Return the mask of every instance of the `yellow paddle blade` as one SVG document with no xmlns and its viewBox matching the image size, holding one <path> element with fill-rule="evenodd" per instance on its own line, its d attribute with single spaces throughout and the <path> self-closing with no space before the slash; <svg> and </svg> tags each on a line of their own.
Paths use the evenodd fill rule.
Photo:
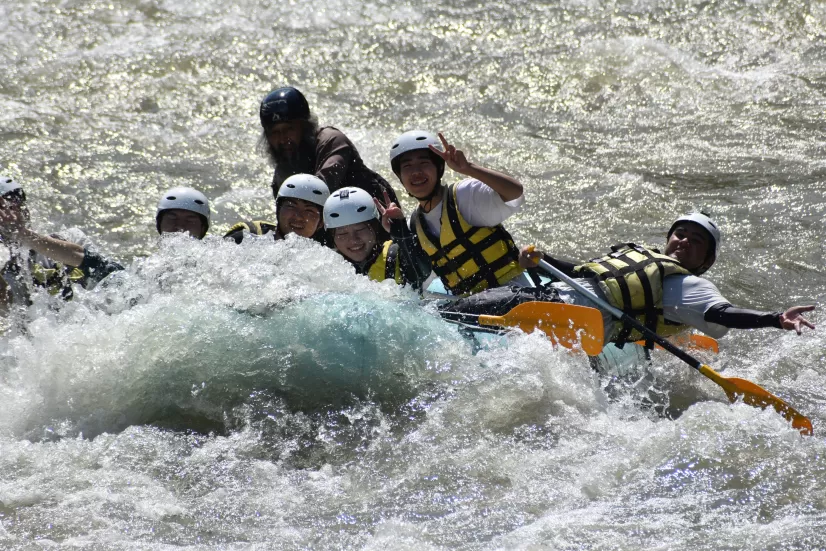
<svg viewBox="0 0 826 551">
<path fill-rule="evenodd" d="M 810 436 L 814 433 L 811 421 L 778 397 L 770 393 L 761 387 L 747 380 L 736 378 L 727 378 L 722 376 L 707 365 L 701 365 L 698 371 L 719 385 L 726 393 L 730 401 L 734 402 L 741 396 L 744 403 L 764 409 L 770 405 L 786 419 L 791 422 L 793 428 L 797 429 L 801 434 Z"/>
<path fill-rule="evenodd" d="M 668 339 L 675 345 L 704 350 L 708 350 L 714 353 L 719 353 L 719 346 L 716 340 L 708 336 L 696 334 L 680 334 Z M 634 343 L 642 346 L 646 345 L 644 340 L 640 340 Z M 655 347 L 659 349 L 663 348 L 659 346 Z"/>
<path fill-rule="evenodd" d="M 600 353 L 604 345 L 604 327 L 601 313 L 593 308 L 562 303 L 540 302 L 526 302 L 515 307 L 503 316 L 480 315 L 477 320 L 481 325 L 507 327 L 517 327 L 526 332 L 531 332 L 536 329 L 541 330 L 555 343 L 567 348 L 573 348 L 579 344 L 586 354 L 593 356 Z"/>
</svg>

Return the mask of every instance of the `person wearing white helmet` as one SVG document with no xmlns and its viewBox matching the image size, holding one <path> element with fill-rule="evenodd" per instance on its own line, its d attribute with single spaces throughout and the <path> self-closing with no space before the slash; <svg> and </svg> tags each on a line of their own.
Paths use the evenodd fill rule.
<svg viewBox="0 0 826 551">
<path fill-rule="evenodd" d="M 210 217 L 209 202 L 205 195 L 199 191 L 189 187 L 175 187 L 165 192 L 159 201 L 156 212 L 156 227 L 159 234 L 185 232 L 198 239 L 203 239 L 209 229 Z"/>
<path fill-rule="evenodd" d="M 605 299 L 613 306 L 632 315 L 661 336 L 669 336 L 693 327 L 714 338 L 724 336 L 730 328 L 744 329 L 770 327 L 801 332 L 803 327 L 815 328 L 802 314 L 814 310 L 815 306 L 794 306 L 782 312 L 766 312 L 750 310 L 734 306 L 724 297 L 713 283 L 701 277 L 716 261 L 721 247 L 722 236 L 719 226 L 702 212 L 693 212 L 677 219 L 669 228 L 664 252 L 628 243 L 613 246 L 608 254 L 582 264 L 576 264 L 553 258 L 527 247 L 520 254 L 520 264 L 533 267 L 540 257 L 571 277 L 580 278 L 579 283 Z M 564 283 L 553 283 L 540 290 L 540 294 L 518 293 L 490 293 L 453 304 L 451 310 L 469 313 L 498 313 L 519 303 L 532 300 L 560 301 L 590 307 L 595 306 Z M 641 340 L 642 336 L 630 327 L 624 326 L 606 311 L 603 315 L 606 339 L 621 347 L 626 343 Z"/>
<path fill-rule="evenodd" d="M 352 263 L 358 274 L 366 275 L 374 281 L 392 280 L 401 285 L 409 284 L 414 288 L 419 289 L 430 273 L 429 261 L 421 249 L 413 250 L 417 245 L 403 218 L 395 219 L 386 218 L 387 228 L 380 223 L 378 206 L 384 212 L 399 208 L 391 200 L 389 195 L 385 195 L 386 207 L 360 188 L 346 187 L 332 193 L 324 205 L 324 223 L 329 241 L 339 253 Z"/>
<path fill-rule="evenodd" d="M 76 278 L 84 287 L 93 285 L 111 273 L 125 269 L 122 265 L 104 257 L 91 249 L 55 236 L 40 235 L 28 228 L 28 218 L 7 216 L 0 219 L 17 242 L 60 265 L 77 268 L 77 272 L 81 277 Z M 187 187 L 175 187 L 163 193 L 157 206 L 155 219 L 157 232 L 162 235 L 183 232 L 197 239 L 203 239 L 209 227 L 210 213 L 208 200 L 204 194 L 197 190 Z"/>
<path fill-rule="evenodd" d="M 323 221 L 322 214 L 325 202 L 330 194 L 327 185 L 318 177 L 308 174 L 296 174 L 286 179 L 279 190 L 276 199 L 276 223 L 259 220 L 235 223 L 223 237 L 233 239 L 237 243 L 241 243 L 246 233 L 257 235 L 269 234 L 276 240 L 282 239 L 287 235 L 292 233 L 324 243 Z"/>
<path fill-rule="evenodd" d="M 326 183 L 331 192 L 345 187 L 359 187 L 369 192 L 373 197 L 381 198 L 385 192 L 396 202 L 395 192 L 384 178 L 366 166 L 355 146 L 340 130 L 330 126 L 320 127 L 316 117 L 312 114 L 305 96 L 295 87 L 286 86 L 275 89 L 265 96 L 261 102 L 259 112 L 263 133 L 259 142 L 259 148 L 270 160 L 275 169 L 272 182 L 273 193 L 276 198 L 284 180 L 295 174 L 313 174 Z"/>
<path fill-rule="evenodd" d="M 18 183 L 8 176 L 0 175 L 0 243 L 8 248 L 9 259 L 0 267 L 0 314 L 8 313 L 12 305 L 25 307 L 31 303 L 31 293 L 37 288 L 45 289 L 52 295 L 68 300 L 73 297 L 73 283 L 87 284 L 86 278 L 80 270 L 55 262 L 30 246 L 26 237 L 30 233 L 27 229 L 30 219 L 24 190 Z"/>
<path fill-rule="evenodd" d="M 458 295 L 470 294 L 504 285 L 528 286 L 536 284 L 518 264 L 519 252 L 511 236 L 501 224 L 520 209 L 524 201 L 523 186 L 511 176 L 469 162 L 462 151 L 449 144 L 441 133 L 438 138 L 425 131 L 414 130 L 405 133 L 395 140 L 390 149 L 390 165 L 408 194 L 418 202 L 418 206 L 411 216 L 410 225 L 423 249 L 430 258 L 433 270 L 450 293 Z M 448 186 L 441 184 L 445 166 L 467 177 L 460 183 Z"/>
</svg>

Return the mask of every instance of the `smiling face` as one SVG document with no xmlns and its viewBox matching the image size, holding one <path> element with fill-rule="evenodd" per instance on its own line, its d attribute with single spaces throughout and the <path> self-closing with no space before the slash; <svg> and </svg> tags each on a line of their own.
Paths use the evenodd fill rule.
<svg viewBox="0 0 826 551">
<path fill-rule="evenodd" d="M 404 154 L 400 157 L 399 168 L 399 178 L 406 191 L 418 199 L 423 199 L 429 196 L 429 195 L 440 182 L 439 171 L 431 155 L 428 150 L 415 150 Z"/>
<path fill-rule="evenodd" d="M 291 198 L 281 198 L 278 209 L 278 225 L 281 235 L 285 236 L 290 233 L 295 233 L 303 237 L 310 238 L 315 234 L 322 225 L 322 214 L 320 206 L 310 202 L 301 199 Z"/>
<path fill-rule="evenodd" d="M 367 221 L 359 224 L 354 224 L 333 229 L 335 248 L 343 255 L 351 261 L 355 263 L 361 263 L 368 259 L 372 252 L 376 244 L 376 233 Z"/>
<path fill-rule="evenodd" d="M 200 239 L 204 237 L 206 230 L 202 216 L 192 211 L 181 209 L 170 209 L 162 212 L 160 216 L 159 230 L 161 234 L 166 233 L 187 232 L 192 236 Z"/>
<path fill-rule="evenodd" d="M 703 267 L 709 267 L 714 259 L 708 255 L 712 243 L 709 234 L 702 226 L 691 222 L 681 222 L 674 230 L 668 239 L 665 250 L 665 254 L 679 261 L 689 271 L 696 272 Z"/>
</svg>

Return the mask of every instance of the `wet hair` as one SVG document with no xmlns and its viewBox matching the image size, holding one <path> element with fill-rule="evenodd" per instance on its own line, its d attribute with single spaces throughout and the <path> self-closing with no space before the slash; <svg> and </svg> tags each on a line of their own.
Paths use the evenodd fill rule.
<svg viewBox="0 0 826 551">
<path fill-rule="evenodd" d="M 3 194 L 2 198 L 6 200 L 12 200 L 22 205 L 26 202 L 26 196 L 24 190 L 21 188 L 17 188 Z"/>
</svg>

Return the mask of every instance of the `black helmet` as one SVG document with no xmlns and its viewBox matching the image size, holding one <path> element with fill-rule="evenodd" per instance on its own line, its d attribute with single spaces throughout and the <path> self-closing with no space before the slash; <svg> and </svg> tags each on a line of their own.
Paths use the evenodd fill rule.
<svg viewBox="0 0 826 551">
<path fill-rule="evenodd" d="M 308 120 L 310 117 L 310 111 L 308 103 L 306 99 L 300 91 L 293 87 L 288 86 L 277 89 L 269 93 L 262 101 L 260 107 L 260 116 L 262 127 L 267 128 L 275 123 L 295 120 Z"/>
</svg>

